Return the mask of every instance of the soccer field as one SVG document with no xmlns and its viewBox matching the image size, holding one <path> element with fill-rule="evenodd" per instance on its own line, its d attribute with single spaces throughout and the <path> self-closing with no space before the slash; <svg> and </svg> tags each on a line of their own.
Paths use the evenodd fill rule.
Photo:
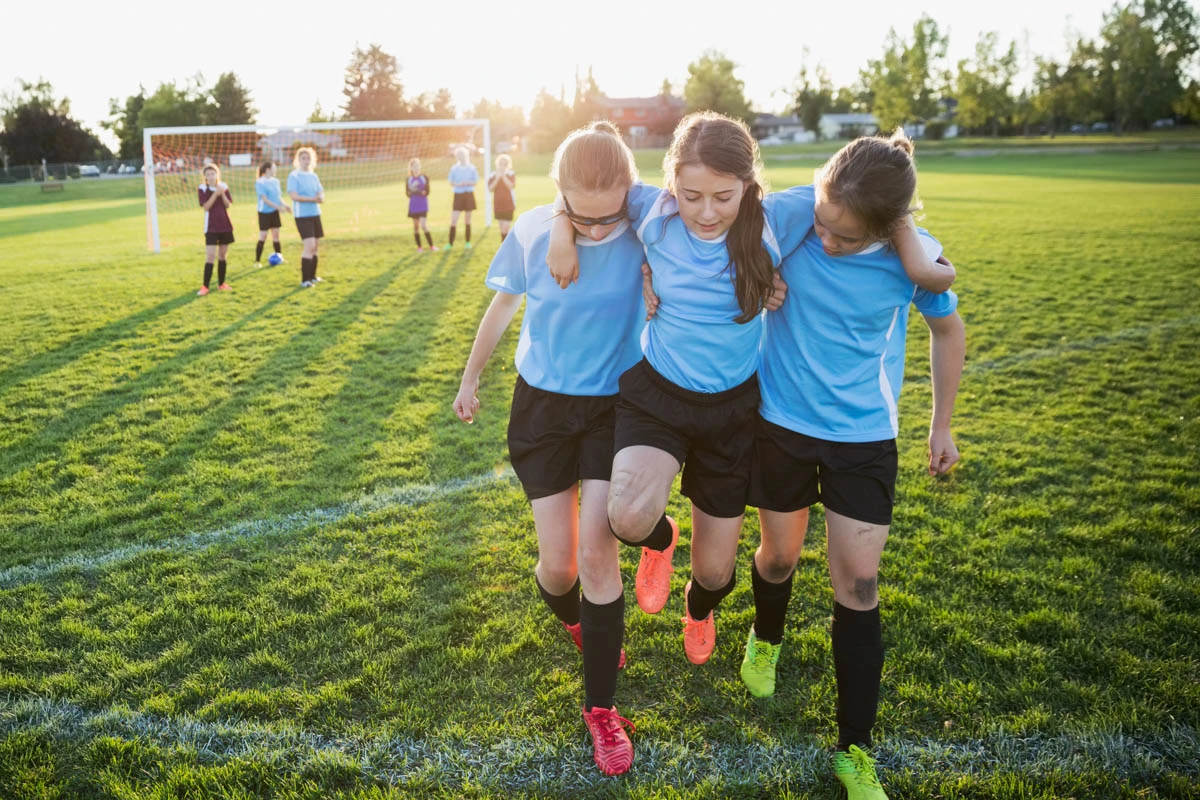
<svg viewBox="0 0 1200 800">
<path fill-rule="evenodd" d="M 775 697 L 755 701 L 737 675 L 753 612 L 748 561 L 758 542 L 757 518 L 748 515 L 739 552 L 738 586 L 717 611 L 717 651 L 705 667 L 684 660 L 680 622 L 691 526 L 686 504 L 672 496 L 682 532 L 671 601 L 659 616 L 643 615 L 631 597 L 637 551 L 625 547 L 629 665 L 618 681 L 617 708 L 637 725 L 633 770 L 614 780 L 597 772 L 581 717 L 582 661 L 535 590 L 536 541 L 528 506 L 505 461 L 515 322 L 484 375 L 476 424 L 461 425 L 450 408 L 477 324 L 491 297 L 482 280 L 500 235 L 475 222 L 476 249 L 415 255 L 401 187 L 329 191 L 320 287 L 298 288 L 299 243 L 290 219 L 283 229 L 287 266 L 253 269 L 254 203 L 236 197 L 229 292 L 196 298 L 203 261 L 199 209 L 164 219 L 164 253 L 147 253 L 141 181 L 93 180 L 47 196 L 31 185 L 0 188 L 0 798 L 836 797 L 826 755 L 836 733 L 823 515 L 815 509 L 795 585 Z M 946 480 L 932 481 L 922 469 L 930 401 L 927 336 L 918 314 L 910 323 L 896 515 L 880 574 L 886 660 L 877 736 L 881 779 L 893 798 L 1200 798 L 1200 151 L 930 159 L 920 164 L 924 220 L 955 263 L 969 352 L 953 427 L 964 461 Z M 550 201 L 547 158 L 519 157 L 519 208 Z M 774 188 L 810 181 L 816 162 L 767 158 Z M 450 197 L 443 182 L 432 196 L 434 241 L 445 244 Z M 661 153 L 638 153 L 645 179 L 658 182 Z"/>
</svg>

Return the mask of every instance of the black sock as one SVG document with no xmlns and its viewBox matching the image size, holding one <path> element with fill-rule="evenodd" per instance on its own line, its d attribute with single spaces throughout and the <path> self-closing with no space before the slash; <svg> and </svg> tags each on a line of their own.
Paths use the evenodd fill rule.
<svg viewBox="0 0 1200 800">
<path fill-rule="evenodd" d="M 227 263 L 225 259 L 220 259 L 217 266 L 218 284 L 223 286 L 226 282 Z"/>
<path fill-rule="evenodd" d="M 432 248 L 433 244 L 431 235 L 428 231 L 424 231 L 424 235 L 427 243 L 430 248 Z"/>
<path fill-rule="evenodd" d="M 264 240 L 259 240 L 256 245 L 256 254 L 255 259 L 256 263 L 261 262 L 262 253 L 264 248 L 265 242 Z"/>
<path fill-rule="evenodd" d="M 791 594 L 794 571 L 781 583 L 772 583 L 762 577 L 758 570 L 756 562 L 752 557 L 752 586 L 756 612 L 754 627 L 756 637 L 776 645 L 780 644 L 783 639 L 787 609 Z"/>
<path fill-rule="evenodd" d="M 281 253 L 281 242 L 278 240 L 274 240 L 273 243 L 274 253 Z"/>
<path fill-rule="evenodd" d="M 470 243 L 471 237 L 471 226 L 468 222 L 465 226 L 465 241 Z"/>
<path fill-rule="evenodd" d="M 317 275 L 318 264 L 319 260 L 319 256 L 315 254 L 311 257 L 311 278 L 315 279 Z"/>
<path fill-rule="evenodd" d="M 542 586 L 535 573 L 535 582 L 542 598 L 560 621 L 568 625 L 574 625 L 580 623 L 580 583 L 578 578 L 572 588 L 562 595 L 552 595 Z"/>
<path fill-rule="evenodd" d="M 716 606 L 733 590 L 736 580 L 736 571 L 730 578 L 726 585 L 715 590 L 711 590 L 702 586 L 693 574 L 691 578 L 691 588 L 687 593 L 687 610 L 692 619 L 697 621 L 707 617 Z"/>
<path fill-rule="evenodd" d="M 301 272 L 302 282 L 307 282 L 311 280 L 312 262 L 312 258 L 301 258 Z"/>
<path fill-rule="evenodd" d="M 673 530 L 665 514 L 658 521 L 652 531 L 646 539 L 636 542 L 623 539 L 613 531 L 610 520 L 609 526 L 615 538 L 627 545 L 639 547 L 644 547 L 661 552 L 666 550 L 671 544 L 673 540 Z"/>
<path fill-rule="evenodd" d="M 623 594 L 607 605 L 593 605 L 584 594 L 580 603 L 580 619 L 582 627 L 585 699 L 585 710 L 589 711 L 596 707 L 611 708 L 614 704 L 614 697 L 624 632 L 624 599 Z"/>
<path fill-rule="evenodd" d="M 449 232 L 449 244 L 453 244 L 455 242 L 456 234 L 456 226 L 452 225 Z"/>
<path fill-rule="evenodd" d="M 203 284 L 206 288 L 209 287 L 213 270 L 213 266 L 212 262 L 206 262 L 204 266 L 204 275 Z"/>
<path fill-rule="evenodd" d="M 854 611 L 835 602 L 831 630 L 832 646 L 838 690 L 837 698 L 838 750 L 846 750 L 852 743 L 868 749 L 871 744 L 871 731 L 876 718 L 884 656 L 879 607 L 866 611 Z"/>
<path fill-rule="evenodd" d="M 417 246 L 419 250 L 422 246 L 420 235 L 418 232 L 414 232 L 414 238 Z"/>
</svg>

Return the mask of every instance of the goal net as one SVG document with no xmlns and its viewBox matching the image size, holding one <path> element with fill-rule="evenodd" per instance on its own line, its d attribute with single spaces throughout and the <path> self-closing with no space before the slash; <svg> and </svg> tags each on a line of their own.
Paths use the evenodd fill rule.
<svg viewBox="0 0 1200 800">
<path fill-rule="evenodd" d="M 235 202 L 230 214 L 238 240 L 249 241 L 258 234 L 255 184 L 260 163 L 274 161 L 284 198 L 288 202 L 286 187 L 295 151 L 304 145 L 318 153 L 316 170 L 326 194 L 321 217 L 327 237 L 378 236 L 411 232 L 405 188 L 411 158 L 418 158 L 430 184 L 429 223 L 432 228 L 448 226 L 452 201 L 448 175 L 457 147 L 465 147 L 481 177 L 474 194 L 486 226 L 492 221 L 491 196 L 484 181 L 491 164 L 490 127 L 486 119 L 320 123 L 283 126 L 255 125 L 145 128 L 144 147 L 148 244 L 155 253 L 171 245 L 203 242 L 201 215 L 196 194 L 205 164 L 217 164 Z M 284 236 L 294 232 L 294 223 L 283 214 Z"/>
</svg>

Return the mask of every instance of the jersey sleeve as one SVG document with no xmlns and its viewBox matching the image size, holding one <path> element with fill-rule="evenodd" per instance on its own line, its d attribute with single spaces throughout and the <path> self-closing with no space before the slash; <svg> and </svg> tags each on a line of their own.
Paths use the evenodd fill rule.
<svg viewBox="0 0 1200 800">
<path fill-rule="evenodd" d="M 487 185 L 489 191 L 494 191 L 496 187 L 499 182 L 499 175 L 494 173 L 488 178 Z"/>
<path fill-rule="evenodd" d="M 405 183 L 406 197 L 411 197 L 413 194 L 411 183 L 411 178 L 407 178 Z"/>
<path fill-rule="evenodd" d="M 294 191 L 299 193 L 297 176 L 295 172 L 291 172 L 288 177 L 286 188 L 289 194 Z"/>
<path fill-rule="evenodd" d="M 490 289 L 509 294 L 524 294 L 526 290 L 526 268 L 525 259 L 526 249 L 522 240 L 528 231 L 517 229 L 525 226 L 514 226 L 512 233 L 504 239 L 492 261 L 485 282 Z"/>
<path fill-rule="evenodd" d="M 813 185 L 803 185 L 768 194 L 763 201 L 764 215 L 767 223 L 764 227 L 764 243 L 771 252 L 773 261 L 777 265 L 798 248 L 813 227 L 814 191 Z"/>
<path fill-rule="evenodd" d="M 912 300 L 913 304 L 922 315 L 935 318 L 949 316 L 957 309 L 958 301 L 957 295 L 952 291 L 948 290 L 939 294 L 935 294 L 917 286 Z M 942 255 L 943 251 L 942 245 L 924 229 L 918 229 L 919 238 L 926 253 L 931 259 L 936 259 Z"/>
<path fill-rule="evenodd" d="M 202 185 L 198 190 L 198 203 L 202 208 L 206 201 L 205 195 Z"/>
<path fill-rule="evenodd" d="M 634 229 L 639 230 L 642 224 L 654 207 L 663 190 L 654 186 L 639 182 L 631 187 L 628 194 L 628 216 Z"/>
</svg>

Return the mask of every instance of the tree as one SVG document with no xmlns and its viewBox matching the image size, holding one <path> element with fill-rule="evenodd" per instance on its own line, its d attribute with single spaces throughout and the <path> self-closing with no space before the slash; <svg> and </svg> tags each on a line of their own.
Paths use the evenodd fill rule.
<svg viewBox="0 0 1200 800">
<path fill-rule="evenodd" d="M 537 96 L 530 112 L 529 121 L 532 131 L 529 143 L 536 152 L 551 152 L 574 126 L 572 109 L 568 106 L 563 98 L 556 98 L 543 87 Z"/>
<path fill-rule="evenodd" d="M 605 96 L 595 80 L 592 67 L 589 66 L 585 82 L 581 81 L 577 72 L 576 77 L 574 102 L 572 107 L 574 126 L 577 127 L 585 125 L 593 120 L 605 118 L 606 109 L 602 101 Z"/>
<path fill-rule="evenodd" d="M 1191 80 L 1185 90 L 1173 104 L 1172 109 L 1178 116 L 1188 119 L 1195 123 L 1200 123 L 1200 83 L 1195 80 Z"/>
<path fill-rule="evenodd" d="M 1017 52 L 1015 42 L 1011 42 L 1005 54 L 998 54 L 998 33 L 981 33 L 976 44 L 974 60 L 961 59 L 958 64 L 954 93 L 957 103 L 957 119 L 960 126 L 970 129 L 981 129 L 991 126 L 992 136 L 998 136 L 1000 124 L 1011 116 L 1015 107 L 1011 92 L 1011 85 L 1017 70 Z"/>
<path fill-rule="evenodd" d="M 526 127 L 525 115 L 523 109 L 519 106 L 506 107 L 497 102 L 490 102 L 486 99 L 480 99 L 468 113 L 469 118 L 487 119 L 490 121 L 493 139 L 498 142 L 510 140 L 512 137 L 521 135 Z"/>
<path fill-rule="evenodd" d="M 139 123 L 139 116 L 146 100 L 144 87 L 139 86 L 138 94 L 127 97 L 123 104 L 116 98 L 110 99 L 110 119 L 100 124 L 106 129 L 112 132 L 119 142 L 118 156 L 123 159 L 140 158 L 143 152 L 142 132 Z"/>
<path fill-rule="evenodd" d="M 253 124 L 258 110 L 252 105 L 249 90 L 241 84 L 235 73 L 227 72 L 219 77 L 211 90 L 212 106 L 208 109 L 207 124 L 218 125 L 245 124 Z"/>
<path fill-rule="evenodd" d="M 754 117 L 744 93 L 744 83 L 733 74 L 737 65 L 718 50 L 707 50 L 698 60 L 688 65 L 689 76 L 685 85 L 684 94 L 688 111 L 713 110 L 750 123 Z"/>
<path fill-rule="evenodd" d="M 401 119 L 408 116 L 408 108 L 403 97 L 403 85 L 400 79 L 397 59 L 384 51 L 380 45 L 372 44 L 366 50 L 356 47 L 345 70 L 343 94 L 347 99 L 343 107 L 345 120 L 386 120 Z"/>
<path fill-rule="evenodd" d="M 795 91 L 795 113 L 797 113 L 804 128 L 816 135 L 820 136 L 820 121 L 823 115 L 832 110 L 833 100 L 833 88 L 831 80 L 826 70 L 819 63 L 814 73 L 815 82 L 809 75 L 807 65 L 802 65 L 798 76 Z"/>
<path fill-rule="evenodd" d="M 173 81 L 160 84 L 153 94 L 146 97 L 138 116 L 139 139 L 142 129 L 153 127 L 188 126 L 204 125 L 208 115 L 208 99 L 201 85 L 202 78 L 198 74 L 185 86 L 179 87 Z"/>
<path fill-rule="evenodd" d="M 336 121 L 336 115 L 331 112 L 325 112 L 319 100 L 315 104 L 306 121 L 309 123 L 315 123 L 332 122 Z"/>
<path fill-rule="evenodd" d="M 664 78 L 659 91 L 659 96 L 671 96 L 673 88 L 669 78 Z"/>
<path fill-rule="evenodd" d="M 910 122 L 922 121 L 934 117 L 938 112 L 938 97 L 947 80 L 943 67 L 948 41 L 932 18 L 924 15 L 914 23 L 912 42 L 899 38 L 894 29 L 889 31 L 882 57 L 868 62 L 868 67 L 859 74 L 871 97 L 871 110 L 882 129 L 889 129 Z"/>
<path fill-rule="evenodd" d="M 0 101 L 0 119 L 3 123 L 3 129 L 0 133 L 0 148 L 14 164 L 38 164 L 42 159 L 57 163 L 66 162 L 70 163 L 111 158 L 112 154 L 94 134 L 70 117 L 70 104 L 68 98 L 56 99 L 51 84 L 43 79 L 34 84 L 21 80 L 18 93 L 5 95 Z"/>
<path fill-rule="evenodd" d="M 421 93 L 410 105 L 406 116 L 418 119 L 452 119 L 456 117 L 456 112 L 449 89 L 441 88 L 435 93 Z"/>
</svg>

